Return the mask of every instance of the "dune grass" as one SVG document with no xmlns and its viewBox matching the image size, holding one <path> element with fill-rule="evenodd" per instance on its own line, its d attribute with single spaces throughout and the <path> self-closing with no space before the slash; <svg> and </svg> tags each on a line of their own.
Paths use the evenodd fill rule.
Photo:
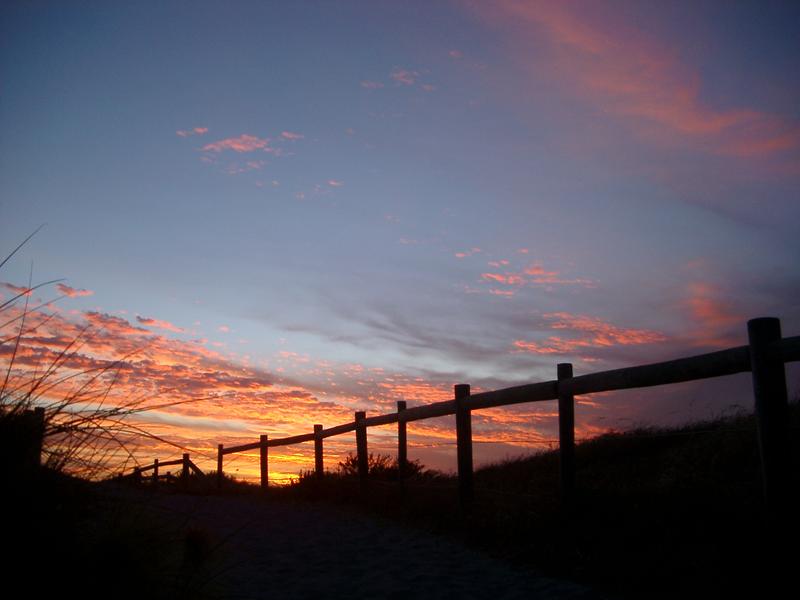
<svg viewBox="0 0 800 600">
<path fill-rule="evenodd" d="M 772 571 L 772 561 L 796 560 L 796 555 L 773 551 L 776 533 L 765 524 L 755 422 L 752 416 L 743 415 L 673 428 L 650 428 L 604 435 L 576 446 L 576 499 L 569 511 L 560 504 L 558 489 L 558 457 L 555 451 L 487 466 L 475 471 L 475 503 L 466 514 L 459 509 L 455 478 L 423 471 L 401 488 L 389 478 L 372 482 L 364 495 L 352 473 L 327 474 L 321 481 L 308 476 L 292 486 L 272 492 L 282 499 L 335 502 L 457 538 L 519 564 L 539 569 L 549 575 L 581 581 L 613 596 L 629 598 L 722 597 L 762 586 L 761 578 Z M 800 411 L 795 403 L 791 408 L 793 482 L 796 499 L 798 486 Z M 790 539 L 798 533 L 797 523 L 784 523 L 777 535 Z"/>
</svg>

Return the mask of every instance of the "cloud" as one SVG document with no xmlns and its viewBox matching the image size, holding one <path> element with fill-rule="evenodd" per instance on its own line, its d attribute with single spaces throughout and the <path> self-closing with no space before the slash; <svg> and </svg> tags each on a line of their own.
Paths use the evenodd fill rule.
<svg viewBox="0 0 800 600">
<path fill-rule="evenodd" d="M 542 286 L 551 287 L 555 285 L 575 285 L 585 287 L 593 287 L 595 282 L 584 278 L 567 278 L 561 277 L 559 271 L 548 271 L 539 263 L 533 263 L 519 271 L 491 272 L 481 273 L 481 279 L 486 282 L 499 283 L 504 285 L 521 287 L 528 286 Z M 496 267 L 507 266 L 511 263 L 507 260 L 489 261 L 488 265 Z"/>
<path fill-rule="evenodd" d="M 31 296 L 32 292 L 31 288 L 24 286 L 18 286 L 7 282 L 3 282 L 2 285 L 11 291 L 16 295 L 26 295 Z"/>
<path fill-rule="evenodd" d="M 715 285 L 709 282 L 690 282 L 687 286 L 687 295 L 686 304 L 692 323 L 692 329 L 690 334 L 696 346 L 724 347 L 742 343 L 741 337 L 743 329 L 741 324 L 747 320 L 733 309 L 725 294 Z"/>
<path fill-rule="evenodd" d="M 137 316 L 136 318 L 137 322 L 143 325 L 177 333 L 181 333 L 185 330 L 167 321 Z"/>
<path fill-rule="evenodd" d="M 225 139 L 205 145 L 202 149 L 208 152 L 221 152 L 229 150 L 239 153 L 251 152 L 256 150 L 273 151 L 269 146 L 269 139 L 246 134 L 243 134 L 238 137 Z"/>
<path fill-rule="evenodd" d="M 139 336 L 152 334 L 149 330 L 131 325 L 130 322 L 123 318 L 95 311 L 88 311 L 83 314 L 87 322 L 94 327 L 115 335 L 128 336 Z"/>
<path fill-rule="evenodd" d="M 284 131 L 280 134 L 282 138 L 288 140 L 293 140 L 291 141 L 297 140 L 304 139 L 304 135 L 297 133 L 288 131 Z"/>
<path fill-rule="evenodd" d="M 474 247 L 467 250 L 457 252 L 453 255 L 457 258 L 462 259 L 482 252 L 482 248 Z"/>
<path fill-rule="evenodd" d="M 464 55 L 462 51 L 455 49 L 453 49 L 448 52 L 448 56 L 451 58 L 456 59 L 461 59 L 465 56 Z"/>
<path fill-rule="evenodd" d="M 367 89 L 379 89 L 385 87 L 383 83 L 374 81 L 365 80 L 360 83 L 361 87 Z"/>
<path fill-rule="evenodd" d="M 414 85 L 419 76 L 418 72 L 396 67 L 390 74 L 390 76 L 396 83 L 409 86 Z"/>
<path fill-rule="evenodd" d="M 549 336 L 542 341 L 516 340 L 512 344 L 517 351 L 539 354 L 568 354 L 579 353 L 589 348 L 609 348 L 615 346 L 622 346 L 650 344 L 666 341 L 667 337 L 663 333 L 651 330 L 619 327 L 598 318 L 585 315 L 576 315 L 564 312 L 556 312 L 543 314 L 547 329 L 569 332 L 569 337 L 557 335 Z"/>
<path fill-rule="evenodd" d="M 332 187 L 342 187 L 344 184 L 344 182 L 339 180 L 331 179 L 327 181 L 327 184 Z"/>
<path fill-rule="evenodd" d="M 514 286 L 520 286 L 525 284 L 526 280 L 522 277 L 518 275 L 493 273 L 482 273 L 481 278 L 487 281 Z"/>
<path fill-rule="evenodd" d="M 63 295 L 69 297 L 83 297 L 93 295 L 94 293 L 93 291 L 85 289 L 79 289 L 73 288 L 64 284 L 57 284 L 57 290 Z"/>
<path fill-rule="evenodd" d="M 643 33 L 616 14 L 604 19 L 591 19 L 580 3 L 501 0 L 488 6 L 474 5 L 487 22 L 500 23 L 511 30 L 511 40 L 521 62 L 538 78 L 544 73 L 567 84 L 578 97 L 627 123 L 642 139 L 670 143 L 681 141 L 707 153 L 744 158 L 767 157 L 800 149 L 800 125 L 795 121 L 750 107 L 719 107 L 703 100 L 701 74 L 689 65 L 683 64 L 669 45 Z"/>
<path fill-rule="evenodd" d="M 208 128 L 204 127 L 197 127 L 187 130 L 180 130 L 176 131 L 176 134 L 181 137 L 187 137 L 195 135 L 202 135 L 208 133 Z"/>
</svg>

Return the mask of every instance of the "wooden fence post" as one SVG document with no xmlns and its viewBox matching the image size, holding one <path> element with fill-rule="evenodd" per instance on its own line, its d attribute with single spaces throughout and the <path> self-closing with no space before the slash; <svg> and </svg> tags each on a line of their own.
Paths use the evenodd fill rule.
<svg viewBox="0 0 800 600">
<path fill-rule="evenodd" d="M 404 481 L 407 475 L 407 423 L 401 417 L 401 413 L 407 409 L 407 402 L 403 400 L 397 401 L 398 423 L 398 478 L 401 483 Z"/>
<path fill-rule="evenodd" d="M 189 454 L 185 452 L 182 456 L 182 465 L 181 478 L 184 483 L 188 480 L 189 474 Z"/>
<path fill-rule="evenodd" d="M 368 474 L 368 464 L 367 431 L 364 421 L 366 417 L 365 411 L 356 411 L 355 414 L 357 451 L 357 460 L 359 480 L 362 486 L 366 485 Z"/>
<path fill-rule="evenodd" d="M 571 504 L 573 497 L 575 472 L 574 457 L 574 395 L 562 392 L 559 384 L 558 394 L 559 444 L 560 488 L 562 502 L 566 507 Z M 557 378 L 559 382 L 573 377 L 573 365 L 569 363 L 558 363 L 557 368 Z"/>
<path fill-rule="evenodd" d="M 260 485 L 262 490 L 268 489 L 268 435 L 263 433 L 260 437 Z"/>
<path fill-rule="evenodd" d="M 322 424 L 314 424 L 314 441 L 315 463 L 315 476 L 319 479 L 323 477 L 324 473 L 323 444 L 322 432 L 323 426 Z"/>
<path fill-rule="evenodd" d="M 159 460 L 157 457 L 155 460 L 154 458 L 152 481 L 154 485 L 158 485 L 159 469 Z"/>
<path fill-rule="evenodd" d="M 782 339 L 779 318 L 758 318 L 748 321 L 748 332 L 758 438 L 762 468 L 764 497 L 768 514 L 773 517 L 781 515 L 788 506 L 788 418 L 788 398 L 784 363 L 780 356 L 776 356 L 770 349 L 770 345 Z"/>
<path fill-rule="evenodd" d="M 473 461 L 471 427 L 471 413 L 464 402 L 470 397 L 470 384 L 456 384 L 455 389 L 457 447 L 458 481 L 459 496 L 462 507 L 470 505 L 474 497 L 473 480 Z"/>
<path fill-rule="evenodd" d="M 217 486 L 220 490 L 222 487 L 224 478 L 223 471 L 223 451 L 224 447 L 222 443 L 218 444 L 217 465 Z"/>
</svg>

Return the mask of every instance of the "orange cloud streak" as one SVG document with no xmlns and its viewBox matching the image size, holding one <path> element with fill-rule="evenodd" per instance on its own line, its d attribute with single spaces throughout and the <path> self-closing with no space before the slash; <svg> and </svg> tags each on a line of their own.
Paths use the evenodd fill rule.
<svg viewBox="0 0 800 600">
<path fill-rule="evenodd" d="M 622 328 L 611 324 L 598 318 L 582 315 L 574 315 L 565 312 L 546 313 L 542 316 L 552 323 L 548 323 L 551 329 L 568 331 L 573 333 L 573 337 L 549 336 L 543 341 L 538 341 L 515 340 L 512 345 L 519 351 L 541 354 L 567 354 L 589 348 L 605 348 L 615 346 L 647 344 L 664 341 L 668 338 L 659 332 L 643 329 Z"/>
<path fill-rule="evenodd" d="M 475 4 L 476 9 L 486 20 L 510 25 L 523 62 L 539 75 L 546 69 L 553 76 L 569 83 L 589 102 L 630 122 L 637 133 L 644 137 L 659 137 L 666 141 L 683 139 L 710 153 L 741 157 L 763 157 L 800 149 L 800 127 L 796 122 L 751 108 L 724 108 L 711 106 L 701 99 L 701 81 L 698 73 L 678 60 L 676 53 L 657 40 L 649 38 L 618 20 L 612 27 L 607 20 L 590 22 L 578 3 L 539 1 L 499 0 L 489 4 Z M 543 37 L 548 44 L 546 52 L 538 45 L 535 51 L 529 41 Z"/>
</svg>

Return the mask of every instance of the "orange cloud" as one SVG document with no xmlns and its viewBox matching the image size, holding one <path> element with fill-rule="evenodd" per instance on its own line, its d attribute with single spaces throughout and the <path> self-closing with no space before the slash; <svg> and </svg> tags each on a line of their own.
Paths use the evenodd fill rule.
<svg viewBox="0 0 800 600">
<path fill-rule="evenodd" d="M 94 293 L 93 291 L 85 289 L 79 289 L 73 288 L 64 284 L 57 284 L 56 288 L 59 292 L 61 294 L 68 297 L 81 297 L 93 295 Z"/>
<path fill-rule="evenodd" d="M 486 273 L 482 273 L 481 278 L 485 280 L 501 283 L 506 285 L 519 286 L 525 284 L 525 279 L 518 275 L 510 274 Z"/>
<path fill-rule="evenodd" d="M 542 341 L 515 340 L 512 345 L 519 351 L 541 354 L 568 354 L 588 348 L 606 348 L 614 346 L 623 346 L 656 343 L 668 339 L 660 332 L 643 329 L 624 328 L 613 325 L 601 319 L 584 315 L 575 315 L 564 312 L 543 314 L 550 329 L 567 331 L 573 334 L 569 337 L 551 336 Z"/>
<path fill-rule="evenodd" d="M 219 153 L 227 150 L 231 150 L 240 153 L 250 152 L 261 149 L 269 152 L 271 149 L 268 150 L 269 139 L 265 138 L 264 139 L 248 134 L 243 134 L 238 137 L 225 139 L 205 145 L 203 148 L 204 151 L 215 152 Z"/>
<path fill-rule="evenodd" d="M 580 285 L 586 287 L 591 287 L 595 284 L 590 280 L 581 278 L 567 279 L 559 277 L 559 272 L 555 271 L 547 271 L 540 264 L 535 263 L 522 270 L 521 272 L 490 273 L 482 273 L 481 278 L 485 281 L 501 283 L 505 285 L 515 286 L 538 285 L 543 285 L 547 286 L 556 285 Z M 488 264 L 495 267 L 506 266 L 510 263 L 506 260 L 499 261 L 490 261 Z"/>
<path fill-rule="evenodd" d="M 552 76 L 574 86 L 574 90 L 588 102 L 627 121 L 642 137 L 659 138 L 665 141 L 684 140 L 710 153 L 742 157 L 763 157 L 800 149 L 800 127 L 796 122 L 748 107 L 728 108 L 712 106 L 701 98 L 702 81 L 695 70 L 679 61 L 676 51 L 617 19 L 612 26 L 609 19 L 589 21 L 585 8 L 576 3 L 536 1 L 500 0 L 489 5 L 475 4 L 476 9 L 487 21 L 500 22 L 513 28 L 512 37 L 524 64 L 539 76 L 545 70 Z M 547 42 L 546 50 L 529 42 L 534 39 Z"/>
<path fill-rule="evenodd" d="M 136 318 L 137 322 L 145 326 L 158 328 L 164 330 L 178 333 L 182 333 L 184 330 L 167 321 L 137 316 Z"/>
</svg>

